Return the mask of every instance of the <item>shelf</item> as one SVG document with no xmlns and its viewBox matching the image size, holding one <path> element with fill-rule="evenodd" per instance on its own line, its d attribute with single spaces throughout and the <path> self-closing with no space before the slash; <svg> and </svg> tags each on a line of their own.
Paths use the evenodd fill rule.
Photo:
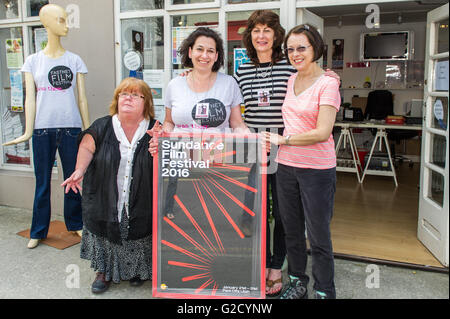
<svg viewBox="0 0 450 319">
<path fill-rule="evenodd" d="M 354 167 L 348 167 L 336 166 L 336 171 L 345 172 L 357 172 L 358 170 Z"/>
<path fill-rule="evenodd" d="M 382 170 L 366 169 L 365 171 L 365 175 L 371 175 L 388 176 L 395 176 L 393 172 L 390 170 Z"/>
</svg>

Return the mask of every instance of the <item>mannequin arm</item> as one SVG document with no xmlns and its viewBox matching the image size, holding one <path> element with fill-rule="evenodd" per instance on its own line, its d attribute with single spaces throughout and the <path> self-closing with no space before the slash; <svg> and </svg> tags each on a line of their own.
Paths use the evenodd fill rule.
<svg viewBox="0 0 450 319">
<path fill-rule="evenodd" d="M 84 74 L 81 73 L 77 73 L 77 79 L 78 101 L 78 105 L 83 125 L 83 129 L 87 129 L 90 126 L 89 113 L 87 100 L 85 92 L 85 78 Z"/>
<path fill-rule="evenodd" d="M 27 141 L 31 138 L 33 134 L 34 126 L 36 111 L 36 92 L 35 83 L 32 74 L 28 72 L 25 72 L 26 99 L 25 100 L 25 131 L 23 135 L 11 141 L 7 142 L 3 144 L 5 146 L 12 145 Z"/>
</svg>

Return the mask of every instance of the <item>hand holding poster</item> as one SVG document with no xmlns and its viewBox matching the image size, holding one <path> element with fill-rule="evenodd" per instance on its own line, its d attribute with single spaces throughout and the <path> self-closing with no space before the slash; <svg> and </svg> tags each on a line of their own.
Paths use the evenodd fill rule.
<svg viewBox="0 0 450 319">
<path fill-rule="evenodd" d="M 153 293 L 155 297 L 196 298 L 264 298 L 265 286 L 263 270 L 265 261 L 265 210 L 266 201 L 265 160 L 265 151 L 259 143 L 257 135 L 242 136 L 232 134 L 214 135 L 186 133 L 177 135 L 173 133 L 159 137 L 159 150 L 154 165 L 154 182 L 153 249 L 154 253 L 153 262 Z"/>
</svg>

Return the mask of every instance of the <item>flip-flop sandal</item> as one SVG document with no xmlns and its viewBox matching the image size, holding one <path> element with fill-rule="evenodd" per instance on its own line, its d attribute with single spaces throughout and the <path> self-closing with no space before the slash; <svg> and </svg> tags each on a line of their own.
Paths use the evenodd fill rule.
<svg viewBox="0 0 450 319">
<path fill-rule="evenodd" d="M 281 284 L 282 284 L 282 278 L 278 278 L 280 279 L 276 279 L 275 281 L 269 280 L 266 281 L 266 287 L 271 288 L 276 284 L 280 283 Z M 267 298 L 268 297 L 275 297 L 279 296 L 282 290 L 283 286 L 281 285 L 280 290 L 279 290 L 274 293 L 270 293 L 272 294 L 266 293 Z"/>
</svg>

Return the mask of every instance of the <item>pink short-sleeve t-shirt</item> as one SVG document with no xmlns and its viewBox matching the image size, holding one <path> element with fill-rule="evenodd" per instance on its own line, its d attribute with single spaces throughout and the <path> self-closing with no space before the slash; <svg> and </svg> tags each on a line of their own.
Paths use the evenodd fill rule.
<svg viewBox="0 0 450 319">
<path fill-rule="evenodd" d="M 283 120 L 285 125 L 284 136 L 304 133 L 316 128 L 320 105 L 327 105 L 334 106 L 338 112 L 341 103 L 338 80 L 332 77 L 322 74 L 313 85 L 305 90 L 297 96 L 294 94 L 294 82 L 298 73 L 291 76 L 288 82 L 287 89 L 287 93 L 282 108 L 282 112 Z M 284 165 L 302 168 L 323 169 L 328 169 L 336 166 L 336 158 L 334 140 L 331 133 L 327 141 L 305 146 L 280 145 L 276 161 Z"/>
</svg>

